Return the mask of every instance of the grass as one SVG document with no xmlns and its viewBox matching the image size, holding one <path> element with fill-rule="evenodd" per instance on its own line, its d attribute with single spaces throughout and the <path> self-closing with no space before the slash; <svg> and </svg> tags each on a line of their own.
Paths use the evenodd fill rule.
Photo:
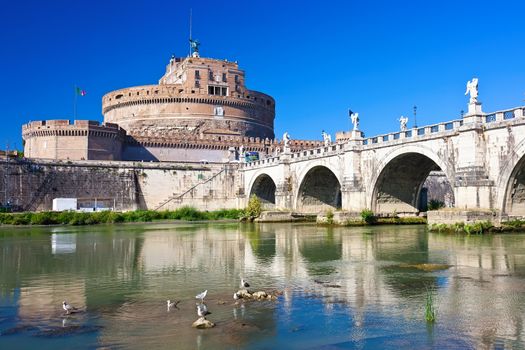
<svg viewBox="0 0 525 350">
<path fill-rule="evenodd" d="M 191 207 L 183 207 L 172 211 L 159 211 L 141 210 L 125 212 L 101 211 L 103 212 L 75 212 L 71 211 L 57 212 L 39 212 L 35 213 L 31 212 L 21 213 L 0 213 L 0 224 L 15 225 L 55 225 L 59 224 L 68 225 L 88 225 L 108 223 L 135 222 L 149 222 L 159 220 L 173 220 L 194 221 L 207 220 L 238 219 L 244 216 L 244 210 L 234 209 L 225 209 L 213 211 L 199 211 Z"/>
<path fill-rule="evenodd" d="M 435 309 L 432 290 L 428 289 L 427 289 L 426 293 L 425 314 L 425 318 L 428 323 L 434 323 L 436 320 L 436 311 Z"/>
</svg>

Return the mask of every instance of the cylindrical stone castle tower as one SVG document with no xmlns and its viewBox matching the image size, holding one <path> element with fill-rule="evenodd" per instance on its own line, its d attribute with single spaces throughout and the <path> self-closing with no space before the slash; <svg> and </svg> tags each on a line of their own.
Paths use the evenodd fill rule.
<svg viewBox="0 0 525 350">
<path fill-rule="evenodd" d="M 157 85 L 138 86 L 113 91 L 105 95 L 102 100 L 102 111 L 105 122 L 116 123 L 126 131 L 129 136 L 139 138 L 143 137 L 169 139 L 209 135 L 244 136 L 274 139 L 275 101 L 268 95 L 245 88 L 245 75 L 235 62 L 198 57 L 195 53 L 193 57 L 179 58 L 172 58 L 166 68 L 166 72 Z"/>
</svg>

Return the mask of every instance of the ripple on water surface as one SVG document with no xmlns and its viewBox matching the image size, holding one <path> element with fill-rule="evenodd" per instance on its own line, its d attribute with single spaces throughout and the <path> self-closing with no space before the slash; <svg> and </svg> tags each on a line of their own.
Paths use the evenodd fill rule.
<svg viewBox="0 0 525 350">
<path fill-rule="evenodd" d="M 273 348 L 301 349 L 306 348 L 338 349 L 357 348 L 472 348 L 504 346 L 518 348 L 525 337 L 521 320 L 525 310 L 525 239 L 518 235 L 467 238 L 429 234 L 421 227 L 331 228 L 308 225 L 266 224 L 260 225 L 204 224 L 188 225 L 153 224 L 139 225 L 17 229 L 15 233 L 0 233 L 0 348 L 137 348 L 225 349 L 240 348 L 264 349 Z M 246 277 L 253 290 L 276 290 L 282 293 L 277 301 L 251 302 L 233 301 L 233 292 L 239 289 L 240 277 Z M 208 294 L 205 300 L 216 328 L 197 331 L 190 326 L 197 319 L 195 295 L 207 288 Z M 426 292 L 433 292 L 438 318 L 433 326 L 423 321 Z M 86 311 L 79 314 L 65 316 L 61 307 L 62 299 Z M 176 309 L 167 309 L 166 299 L 181 300 Z M 442 269 L 417 268 L 437 265 L 450 266 Z"/>
</svg>

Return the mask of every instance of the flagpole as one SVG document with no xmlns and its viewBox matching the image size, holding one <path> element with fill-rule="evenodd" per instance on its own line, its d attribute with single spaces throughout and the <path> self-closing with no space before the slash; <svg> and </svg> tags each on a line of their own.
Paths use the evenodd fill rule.
<svg viewBox="0 0 525 350">
<path fill-rule="evenodd" d="M 190 41 L 189 46 L 189 55 L 191 58 L 192 52 L 192 48 L 191 44 L 192 36 L 192 8 L 190 8 L 190 13 L 189 30 L 189 37 Z"/>
</svg>

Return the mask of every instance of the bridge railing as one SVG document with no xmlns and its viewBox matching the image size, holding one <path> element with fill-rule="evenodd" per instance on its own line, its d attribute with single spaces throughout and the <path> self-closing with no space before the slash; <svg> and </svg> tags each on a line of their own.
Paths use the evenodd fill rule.
<svg viewBox="0 0 525 350">
<path fill-rule="evenodd" d="M 444 132 L 457 129 L 463 125 L 463 120 L 461 119 L 451 121 L 409 129 L 409 130 L 390 133 L 367 138 L 363 139 L 363 145 L 370 145 L 402 139 L 420 137 L 431 134 Z M 482 122 L 487 124 L 495 122 L 508 121 L 519 118 L 523 118 L 525 115 L 525 107 L 520 107 L 492 112 L 494 113 L 485 114 L 482 119 Z"/>
<path fill-rule="evenodd" d="M 490 113 L 485 115 L 482 121 L 485 123 L 489 124 L 489 123 L 505 121 L 521 118 L 523 118 L 525 114 L 525 107 L 518 107 L 520 108 L 515 108 L 502 110 Z"/>
<path fill-rule="evenodd" d="M 266 166 L 270 165 L 273 163 L 279 163 L 283 156 L 288 156 L 289 159 L 297 160 L 304 159 L 314 158 L 323 155 L 334 154 L 344 149 L 345 143 L 335 143 L 329 145 L 295 152 L 287 154 L 282 153 L 278 156 L 265 158 L 260 160 L 256 161 L 249 162 L 244 164 L 244 168 L 252 168 L 261 166 L 265 165 Z"/>
<path fill-rule="evenodd" d="M 368 145 L 381 143 L 410 138 L 420 137 L 431 134 L 444 132 L 457 129 L 463 125 L 463 120 L 459 119 L 460 120 L 455 120 L 436 124 L 413 128 L 408 130 L 389 133 L 363 139 L 363 145 Z"/>
</svg>

